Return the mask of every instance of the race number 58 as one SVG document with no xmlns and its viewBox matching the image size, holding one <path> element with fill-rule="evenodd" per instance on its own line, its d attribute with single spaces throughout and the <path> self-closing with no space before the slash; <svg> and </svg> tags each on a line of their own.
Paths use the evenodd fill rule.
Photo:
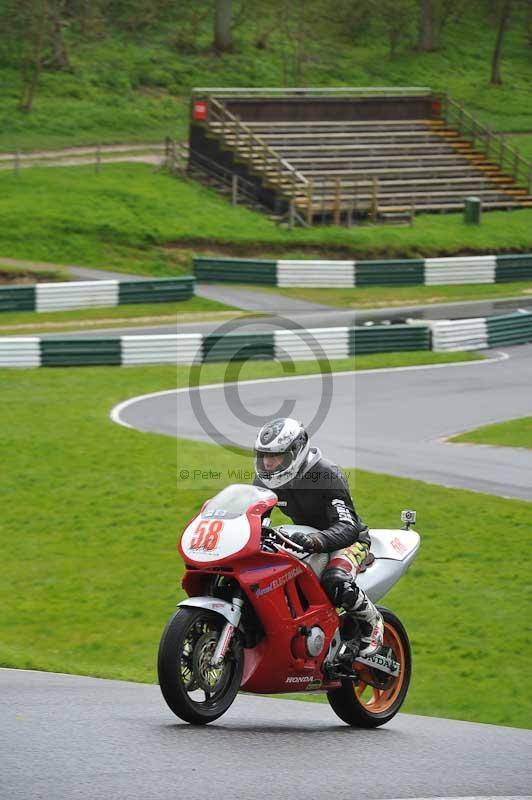
<svg viewBox="0 0 532 800">
<path fill-rule="evenodd" d="M 221 530 L 223 529 L 223 520 L 202 520 L 199 524 L 190 543 L 190 550 L 197 550 L 202 549 L 208 551 L 214 550 L 218 544 Z"/>
</svg>

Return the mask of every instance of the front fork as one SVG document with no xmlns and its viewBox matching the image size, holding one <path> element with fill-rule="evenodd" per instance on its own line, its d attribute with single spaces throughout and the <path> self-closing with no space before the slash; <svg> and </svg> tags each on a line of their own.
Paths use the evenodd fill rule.
<svg viewBox="0 0 532 800">
<path fill-rule="evenodd" d="M 214 653 L 210 662 L 211 666 L 215 667 L 219 667 L 222 663 L 231 643 L 235 631 L 239 624 L 244 601 L 240 596 L 235 596 L 232 600 L 232 605 L 239 609 L 234 621 L 234 624 L 230 622 L 226 622 L 220 636 Z"/>
</svg>

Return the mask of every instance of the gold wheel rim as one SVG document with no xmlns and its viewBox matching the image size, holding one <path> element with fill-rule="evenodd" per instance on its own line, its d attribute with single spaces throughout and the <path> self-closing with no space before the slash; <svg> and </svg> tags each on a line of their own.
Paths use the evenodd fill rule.
<svg viewBox="0 0 532 800">
<path fill-rule="evenodd" d="M 360 665 L 354 664 L 355 671 L 361 676 L 357 684 L 353 684 L 353 690 L 358 701 L 365 710 L 372 714 L 383 714 L 390 710 L 399 696 L 404 683 L 406 671 L 405 664 L 405 653 L 403 644 L 397 630 L 389 623 L 385 621 L 383 643 L 385 647 L 391 647 L 400 666 L 398 675 L 389 689 L 379 689 L 369 684 L 370 676 L 368 669 Z"/>
</svg>

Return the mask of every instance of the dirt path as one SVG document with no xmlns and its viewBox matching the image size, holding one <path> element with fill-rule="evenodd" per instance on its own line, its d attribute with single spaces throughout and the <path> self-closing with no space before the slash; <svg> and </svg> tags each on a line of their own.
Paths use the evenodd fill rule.
<svg viewBox="0 0 532 800">
<path fill-rule="evenodd" d="M 37 166 L 75 166 L 102 163 L 133 162 L 147 163 L 158 166 L 165 161 L 165 143 L 122 143 L 124 144 L 82 146 L 17 153 L 0 153 L 0 170 L 13 170 Z M 178 151 L 184 158 L 188 145 L 184 143 L 178 143 Z"/>
<path fill-rule="evenodd" d="M 48 272 L 59 272 L 68 274 L 75 280 L 108 280 L 112 279 L 125 280 L 132 280 L 136 281 L 145 279 L 149 279 L 150 275 L 142 276 L 115 272 L 72 265 L 62 265 L 50 263 L 0 257 L 0 267 L 5 266 L 35 272 L 43 271 Z"/>
</svg>

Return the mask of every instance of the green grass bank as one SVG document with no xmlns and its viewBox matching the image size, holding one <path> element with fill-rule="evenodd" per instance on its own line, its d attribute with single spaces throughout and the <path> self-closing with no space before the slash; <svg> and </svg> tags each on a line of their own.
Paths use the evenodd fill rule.
<svg viewBox="0 0 532 800">
<path fill-rule="evenodd" d="M 223 252 L 227 254 L 300 258 L 318 253 L 327 258 L 425 257 L 472 253 L 527 251 L 532 250 L 532 209 L 485 214 L 481 226 L 464 225 L 461 214 L 419 216 L 412 227 L 392 225 L 380 226 L 367 225 L 349 229 L 331 226 L 289 230 L 278 226 L 265 216 L 244 208 L 231 206 L 216 193 L 190 181 L 179 179 L 141 164 L 105 165 L 98 176 L 91 167 L 32 169 L 19 174 L 0 173 L 0 256 L 46 262 L 62 265 L 75 264 L 159 277 L 191 273 L 192 253 Z"/>
<path fill-rule="evenodd" d="M 493 300 L 510 297 L 532 297 L 532 280 L 512 283 L 496 284 L 472 284 L 432 286 L 361 287 L 351 288 L 286 288 L 254 286 L 252 291 L 265 291 L 297 299 L 344 308 L 352 308 L 356 309 L 403 306 L 482 300 Z"/>
<path fill-rule="evenodd" d="M 144 681 L 155 681 L 155 659 L 161 630 L 179 598 L 182 566 L 174 549 L 181 528 L 206 497 L 231 481 L 231 470 L 252 468 L 249 456 L 231 454 L 216 446 L 180 441 L 156 434 L 142 433 L 113 424 L 108 415 L 113 405 L 132 396 L 187 385 L 187 367 L 117 368 L 1 370 L 2 462 L 5 468 L 0 485 L 2 557 L 0 571 L 2 666 L 51 670 Z M 363 517 L 376 527 L 397 526 L 401 508 L 416 507 L 423 544 L 418 559 L 406 579 L 385 598 L 407 624 L 414 648 L 414 678 L 405 711 L 525 727 L 531 719 L 529 681 L 520 661 L 501 657 L 501 649 L 510 638 L 516 652 L 525 652 L 530 645 L 529 634 L 521 622 L 531 614 L 525 579 L 530 570 L 529 537 L 530 504 L 358 471 L 350 471 L 351 486 Z M 492 548 L 485 543 L 496 541 L 501 529 L 511 530 L 513 547 L 520 555 L 519 573 L 510 559 L 500 559 L 494 571 Z M 358 368 L 416 362 L 418 354 L 357 358 Z M 204 471 L 206 464 L 222 473 L 220 480 L 205 476 L 176 486 L 177 465 Z M 280 375 L 281 365 L 252 363 L 244 367 L 240 378 Z M 204 365 L 201 380 L 212 383 L 233 377 L 225 365 Z M 317 365 L 303 364 L 302 370 L 315 370 Z"/>
<path fill-rule="evenodd" d="M 0 335 L 23 335 L 37 332 L 72 331 L 97 327 L 108 328 L 150 324 L 175 324 L 177 334 L 177 324 L 212 319 L 222 321 L 226 319 L 247 315 L 238 309 L 202 297 L 194 297 L 186 301 L 167 303 L 129 304 L 108 308 L 73 309 L 68 311 L 44 312 L 1 312 L 0 317 Z"/>
<path fill-rule="evenodd" d="M 502 131 L 532 131 L 532 108 L 530 79 L 530 49 L 527 39 L 526 9 L 515 6 L 505 42 L 502 63 L 503 85 L 489 85 L 490 60 L 496 37 L 496 19 L 475 3 L 452 9 L 437 52 L 421 53 L 415 48 L 415 10 L 401 25 L 395 55 L 391 55 L 384 16 L 368 4 L 352 10 L 342 23 L 339 9 L 325 14 L 319 3 L 309 2 L 303 34 L 297 27 L 297 9 L 285 8 L 285 25 L 277 24 L 275 6 L 263 3 L 257 14 L 239 13 L 232 54 L 218 55 L 212 50 L 212 15 L 196 10 L 196 23 L 191 23 L 194 7 L 182 9 L 179 24 L 167 14 L 150 27 L 134 32 L 135 25 L 130 25 L 130 35 L 111 26 L 103 29 L 98 20 L 90 38 L 81 38 L 74 25 L 66 24 L 63 33 L 71 64 L 71 71 L 43 69 L 32 113 L 25 114 L 17 110 L 22 91 L 21 76 L 7 53 L 0 65 L 0 150 L 33 149 L 102 142 L 139 141 L 161 141 L 166 136 L 187 137 L 189 90 L 195 86 L 346 86 L 429 85 L 464 102 L 480 121 Z M 296 54 L 296 41 L 300 49 L 301 59 Z M 255 46 L 261 37 L 265 47 Z"/>
<path fill-rule="evenodd" d="M 483 444 L 507 447 L 515 447 L 532 449 L 532 416 L 486 426 L 455 436 L 450 439 L 451 442 L 462 443 Z"/>
</svg>

